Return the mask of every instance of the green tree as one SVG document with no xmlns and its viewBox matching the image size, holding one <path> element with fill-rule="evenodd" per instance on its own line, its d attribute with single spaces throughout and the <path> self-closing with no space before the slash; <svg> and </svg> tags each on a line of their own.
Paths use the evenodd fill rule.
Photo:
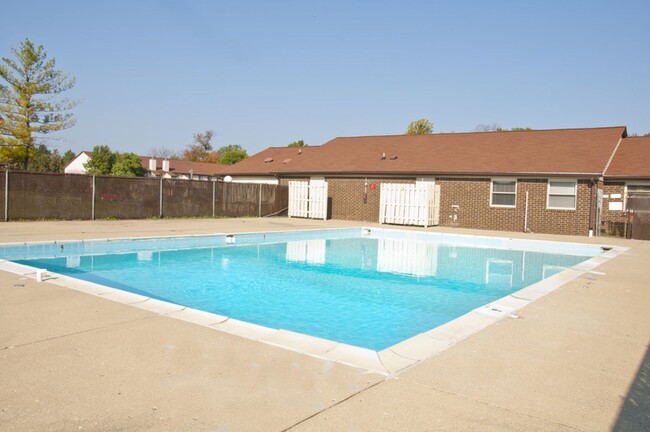
<svg viewBox="0 0 650 432">
<path fill-rule="evenodd" d="M 56 63 L 55 58 L 49 59 L 42 45 L 37 47 L 28 39 L 20 43 L 20 49 L 10 48 L 15 59 L 3 57 L 0 66 L 0 146 L 0 160 L 22 166 L 25 170 L 29 169 L 30 161 L 34 155 L 37 141 L 50 133 L 74 126 L 75 120 L 70 110 L 76 106 L 76 102 L 68 99 L 55 100 L 55 96 L 75 86 L 75 79 L 63 72 L 55 69 Z M 7 82 L 5 86 L 1 81 Z"/>
<path fill-rule="evenodd" d="M 288 147 L 302 147 L 307 146 L 304 142 L 303 140 L 297 140 L 299 141 L 295 141 L 289 144 L 288 143 Z"/>
<path fill-rule="evenodd" d="M 215 151 L 221 155 L 223 155 L 229 152 L 234 151 L 245 151 L 242 147 L 241 145 L 236 145 L 232 144 L 230 145 L 222 146 Z"/>
<path fill-rule="evenodd" d="M 214 133 L 212 130 L 208 130 L 203 133 L 198 133 L 193 136 L 194 142 L 188 146 L 183 155 L 183 159 L 188 161 L 199 162 L 217 163 L 219 159 L 220 155 L 218 152 L 214 151 L 211 143 Z"/>
<path fill-rule="evenodd" d="M 62 157 L 62 161 L 63 169 L 76 157 L 76 154 L 71 150 L 67 150 Z"/>
<path fill-rule="evenodd" d="M 126 176 L 130 177 L 139 176 L 146 176 L 147 170 L 142 165 L 140 156 L 130 152 L 124 153 L 116 153 L 114 155 L 114 160 L 110 174 L 116 176 Z"/>
<path fill-rule="evenodd" d="M 407 128 L 406 133 L 408 135 L 413 135 L 432 134 L 434 126 L 432 122 L 424 118 L 410 122 Z"/>
<path fill-rule="evenodd" d="M 105 146 L 95 146 L 89 159 L 84 165 L 88 174 L 99 175 L 108 175 L 112 173 L 113 165 L 115 161 L 115 156 L 108 146 L 104 145 Z"/>
<path fill-rule="evenodd" d="M 51 150 L 46 146 L 41 144 L 36 146 L 29 166 L 29 171 L 35 172 L 39 172 L 62 173 L 67 165 L 76 155 L 69 149 L 62 157 L 57 149 Z"/>
<path fill-rule="evenodd" d="M 226 165 L 231 165 L 240 161 L 248 157 L 248 153 L 244 150 L 233 150 L 225 152 L 220 158 L 218 163 Z"/>
<path fill-rule="evenodd" d="M 30 171 L 39 172 L 56 172 L 51 169 L 52 161 L 52 153 L 45 145 L 41 144 L 36 146 L 34 150 L 29 168 Z"/>
</svg>

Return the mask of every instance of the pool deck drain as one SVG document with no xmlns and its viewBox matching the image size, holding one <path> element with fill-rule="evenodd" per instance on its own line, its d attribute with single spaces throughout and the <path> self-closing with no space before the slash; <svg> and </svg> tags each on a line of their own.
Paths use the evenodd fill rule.
<svg viewBox="0 0 650 432">
<path fill-rule="evenodd" d="M 238 327 L 236 320 L 201 314 L 185 309 L 170 309 L 148 298 L 132 297 L 126 302 L 160 310 L 155 312 L 103 301 L 111 296 L 99 286 L 89 288 L 94 296 L 59 287 L 60 277 L 36 284 L 34 273 L 25 278 L 6 272 L 0 273 L 0 422 L 4 430 L 111 430 L 260 430 L 338 430 L 613 430 L 647 430 L 648 396 L 638 378 L 647 375 L 650 294 L 648 290 L 650 243 L 617 240 L 617 245 L 631 248 L 629 252 L 562 277 L 560 290 L 544 283 L 537 289 L 516 293 L 471 313 L 474 320 L 466 329 L 443 326 L 391 347 L 387 364 L 402 372 L 396 380 L 317 358 L 324 350 L 337 356 L 336 362 L 348 363 L 350 350 L 311 339 L 306 341 L 316 353 L 310 357 L 272 346 L 281 343 L 294 350 L 301 337 L 286 331 L 270 332 L 264 344 L 207 329 L 221 325 Z M 68 238 L 78 237 L 79 227 L 132 236 L 172 229 L 176 232 L 215 231 L 215 221 L 132 221 L 109 223 L 35 223 L 0 226 L 4 241 L 39 240 L 67 232 Z M 334 226 L 333 222 L 289 221 L 296 226 Z M 243 225 L 242 221 L 216 221 L 234 232 Z M 410 361 L 421 356 L 424 345 L 432 356 L 409 367 Z M 288 221 L 280 220 L 275 228 L 288 229 Z M 183 318 L 200 321 L 198 326 L 182 322 Z M 534 236 L 543 239 L 565 240 L 557 236 Z M 497 318 L 479 332 L 470 332 Z M 507 319 L 514 312 L 523 319 Z M 566 240 L 584 242 L 580 237 Z"/>
</svg>

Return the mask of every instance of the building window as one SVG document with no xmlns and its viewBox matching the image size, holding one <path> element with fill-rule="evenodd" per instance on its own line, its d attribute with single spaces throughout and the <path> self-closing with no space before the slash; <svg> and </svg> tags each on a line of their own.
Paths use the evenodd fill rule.
<svg viewBox="0 0 650 432">
<path fill-rule="evenodd" d="M 549 180 L 548 185 L 548 191 L 547 208 L 552 209 L 575 210 L 576 206 L 577 186 L 577 181 L 571 180 Z"/>
<path fill-rule="evenodd" d="M 490 205 L 498 207 L 516 207 L 516 187 L 517 183 L 516 179 L 492 179 L 491 184 L 491 198 Z"/>
</svg>

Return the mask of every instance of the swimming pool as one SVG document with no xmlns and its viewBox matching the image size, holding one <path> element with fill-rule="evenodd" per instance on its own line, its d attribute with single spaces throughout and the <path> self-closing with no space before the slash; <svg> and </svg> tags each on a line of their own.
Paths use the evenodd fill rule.
<svg viewBox="0 0 650 432">
<path fill-rule="evenodd" d="M 136 239 L 51 242 L 0 246 L 0 257 L 22 264 L 97 284 L 273 329 L 283 329 L 378 352 L 433 329 L 602 254 L 600 246 L 431 233 L 386 229 L 345 229 Z"/>
</svg>

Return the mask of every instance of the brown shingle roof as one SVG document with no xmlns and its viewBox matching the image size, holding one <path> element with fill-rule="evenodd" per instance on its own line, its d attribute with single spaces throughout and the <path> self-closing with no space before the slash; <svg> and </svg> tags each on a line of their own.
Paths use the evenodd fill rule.
<svg viewBox="0 0 650 432">
<path fill-rule="evenodd" d="M 307 146 L 305 147 L 270 147 L 235 164 L 226 167 L 224 173 L 230 175 L 272 175 L 273 172 L 280 171 L 295 166 L 302 166 L 303 160 L 310 157 L 316 157 L 316 154 L 322 150 L 322 146 L 313 147 Z"/>
<path fill-rule="evenodd" d="M 630 137 L 623 139 L 610 164 L 605 173 L 606 178 L 616 177 L 617 178 L 646 178 L 650 179 L 650 136 L 642 137 Z"/>
<path fill-rule="evenodd" d="M 406 135 L 336 138 L 319 147 L 312 147 L 299 158 L 293 158 L 291 163 L 264 167 L 259 164 L 250 167 L 246 174 L 319 174 L 402 174 L 465 175 L 508 175 L 512 174 L 531 175 L 539 174 L 550 175 L 595 175 L 602 174 L 618 142 L 626 133 L 626 127 L 544 130 L 509 132 L 450 133 L 412 136 Z M 272 147 L 263 153 L 276 151 Z M 254 167 L 260 171 L 252 171 Z"/>
</svg>

